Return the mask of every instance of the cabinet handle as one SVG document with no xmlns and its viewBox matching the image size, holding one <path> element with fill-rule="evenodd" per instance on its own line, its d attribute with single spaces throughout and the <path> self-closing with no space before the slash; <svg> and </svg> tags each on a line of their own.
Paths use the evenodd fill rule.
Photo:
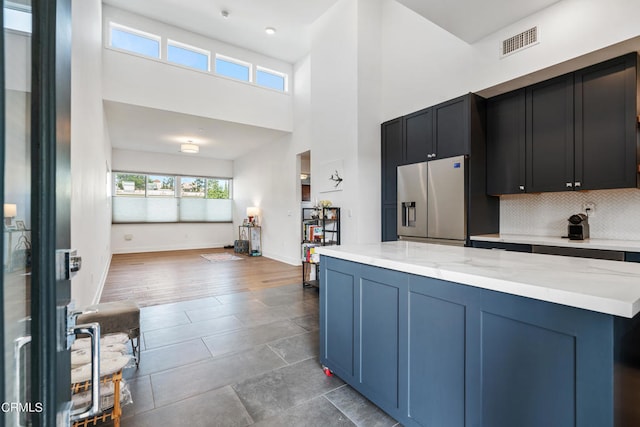
<svg viewBox="0 0 640 427">
<path fill-rule="evenodd" d="M 573 184 L 569 182 L 567 182 L 566 185 L 567 188 L 572 188 L 573 186 Z"/>
<path fill-rule="evenodd" d="M 575 182 L 574 185 L 574 187 L 581 187 L 581 182 Z"/>
<path fill-rule="evenodd" d="M 520 185 L 519 187 L 520 191 L 525 191 L 525 187 L 524 185 Z"/>
</svg>

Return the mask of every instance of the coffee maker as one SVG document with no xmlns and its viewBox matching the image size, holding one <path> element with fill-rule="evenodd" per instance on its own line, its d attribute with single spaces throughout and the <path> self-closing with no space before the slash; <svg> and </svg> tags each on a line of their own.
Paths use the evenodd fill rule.
<svg viewBox="0 0 640 427">
<path fill-rule="evenodd" d="M 578 213 L 570 216 L 568 220 L 568 238 L 571 240 L 583 240 L 589 238 L 589 229 L 588 218 L 586 214 Z"/>
</svg>

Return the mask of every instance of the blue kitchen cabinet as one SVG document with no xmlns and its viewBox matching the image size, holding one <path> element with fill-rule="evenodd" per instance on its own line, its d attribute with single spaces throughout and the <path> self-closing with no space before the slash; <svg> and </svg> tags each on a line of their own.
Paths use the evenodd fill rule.
<svg viewBox="0 0 640 427">
<path fill-rule="evenodd" d="M 355 341 L 356 333 L 355 298 L 357 278 L 357 272 L 348 267 L 348 263 L 343 262 L 331 262 L 329 266 L 322 266 L 321 273 L 321 302 L 320 321 L 321 357 L 323 365 L 330 366 L 332 370 L 344 380 L 348 382 L 355 379 L 356 368 Z"/>
<path fill-rule="evenodd" d="M 403 312 L 408 319 L 408 401 L 407 416 L 419 425 L 426 426 L 440 426 L 463 427 L 465 423 L 465 332 L 466 307 L 461 303 L 455 290 L 442 288 L 437 292 L 425 292 L 421 279 L 412 276 L 409 283 L 408 309 Z"/>
<path fill-rule="evenodd" d="M 405 310 L 407 303 L 407 278 L 405 274 L 378 268 L 365 266 L 331 258 L 324 258 L 328 264 L 321 263 L 320 333 L 321 363 L 329 368 L 337 375 L 393 416 L 398 416 L 406 412 L 406 391 L 401 385 L 406 377 L 406 359 L 407 337 L 400 332 L 407 330 Z"/>
<path fill-rule="evenodd" d="M 640 318 L 629 319 L 411 274 L 323 256 L 321 263 L 320 308 L 321 363 L 405 426 L 490 427 L 534 427 L 538 426 L 603 427 L 640 425 L 633 407 L 636 380 L 640 377 Z"/>
</svg>

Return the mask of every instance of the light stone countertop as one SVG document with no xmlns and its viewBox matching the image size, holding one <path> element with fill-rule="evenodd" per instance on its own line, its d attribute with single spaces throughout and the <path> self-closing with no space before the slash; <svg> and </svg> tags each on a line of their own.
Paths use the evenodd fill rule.
<svg viewBox="0 0 640 427">
<path fill-rule="evenodd" d="M 488 234 L 472 236 L 469 239 L 477 241 L 525 244 L 548 246 L 578 248 L 635 252 L 640 252 L 640 241 L 622 240 L 600 239 L 570 240 L 567 238 L 548 236 L 539 236 L 512 234 Z"/>
<path fill-rule="evenodd" d="M 550 255 L 523 253 L 402 241 L 367 244 L 318 247 L 317 252 L 323 255 L 369 265 L 453 282 L 607 314 L 630 318 L 640 312 L 640 263 L 602 260 Z"/>
</svg>

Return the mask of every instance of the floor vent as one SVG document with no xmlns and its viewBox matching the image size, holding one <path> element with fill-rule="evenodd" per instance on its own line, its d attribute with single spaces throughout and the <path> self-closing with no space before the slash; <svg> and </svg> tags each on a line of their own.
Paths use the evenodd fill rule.
<svg viewBox="0 0 640 427">
<path fill-rule="evenodd" d="M 526 48 L 530 47 L 539 43 L 539 37 L 538 30 L 537 26 L 529 29 L 523 32 L 502 41 L 501 53 L 501 57 L 505 57 Z"/>
</svg>

